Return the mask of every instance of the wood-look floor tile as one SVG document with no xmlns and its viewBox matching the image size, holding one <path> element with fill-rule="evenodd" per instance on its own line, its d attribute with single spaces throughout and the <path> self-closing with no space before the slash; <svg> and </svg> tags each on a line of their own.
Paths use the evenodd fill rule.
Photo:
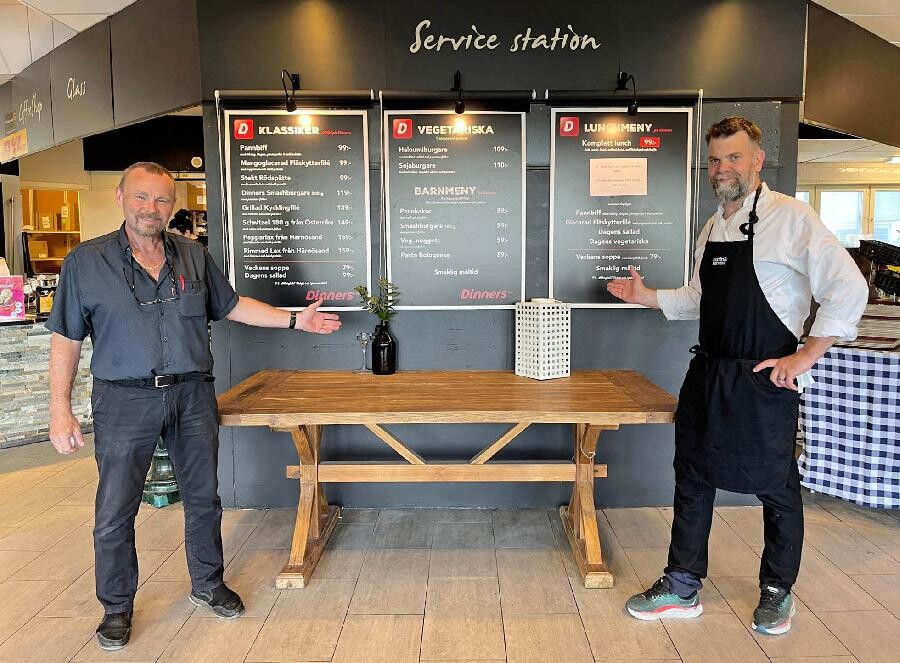
<svg viewBox="0 0 900 663">
<path fill-rule="evenodd" d="M 900 621 L 884 609 L 876 611 L 846 612 L 823 612 L 818 615 L 825 625 L 861 663 L 896 663 L 897 653 L 900 649 Z"/>
<path fill-rule="evenodd" d="M 138 526 L 135 531 L 135 545 L 137 550 L 163 550 L 174 551 L 184 542 L 184 510 L 168 507 L 153 514 Z"/>
<path fill-rule="evenodd" d="M 94 554 L 92 534 L 91 529 L 87 527 L 78 527 L 11 577 L 17 580 L 55 580 L 73 582 L 94 564 Z"/>
<path fill-rule="evenodd" d="M 0 642 L 7 639 L 40 611 L 65 589 L 69 583 L 54 581 L 24 581 L 8 580 L 0 584 Z"/>
<path fill-rule="evenodd" d="M 22 551 L 14 550 L 10 551 L 0 550 L 0 583 L 4 582 L 22 568 L 28 564 L 42 553 L 33 551 Z"/>
<path fill-rule="evenodd" d="M 634 547 L 668 547 L 671 536 L 671 527 L 656 508 L 649 508 L 607 509 L 602 511 L 615 532 L 620 544 L 625 548 Z"/>
<path fill-rule="evenodd" d="M 183 542 L 167 559 L 154 575 L 153 580 L 158 581 L 190 581 L 190 577 L 187 564 L 185 545 Z M 228 565 L 240 549 L 253 530 L 256 525 L 248 524 L 223 524 L 221 528 L 223 543 L 223 551 L 224 565 Z"/>
<path fill-rule="evenodd" d="M 93 507 L 57 505 L 17 528 L 11 533 L 0 540 L 0 550 L 24 550 L 44 552 L 85 522 L 93 517 Z"/>
<path fill-rule="evenodd" d="M 102 614 L 102 607 L 96 597 L 96 588 L 94 568 L 90 568 L 71 584 L 39 613 L 39 617 L 57 617 L 61 618 L 91 616 L 96 615 L 98 620 Z M 139 579 L 139 588 L 165 560 L 169 553 L 162 551 L 140 551 L 138 555 Z"/>
<path fill-rule="evenodd" d="M 545 510 L 539 509 L 497 509 L 492 512 L 492 521 L 496 548 L 556 548 L 556 541 L 550 526 L 550 521 Z"/>
<path fill-rule="evenodd" d="M 400 549 L 404 548 L 419 549 L 430 548 L 432 544 L 432 530 L 434 522 L 434 514 L 432 510 L 426 509 L 394 510 L 383 509 L 379 513 L 370 545 L 371 548 L 384 549 Z"/>
<path fill-rule="evenodd" d="M 504 628 L 506 640 L 507 659 L 508 663 L 546 663 L 550 661 L 558 661 L 568 663 L 593 663 L 594 659 L 581 620 L 577 614 L 527 614 L 507 615 L 504 611 Z"/>
<path fill-rule="evenodd" d="M 417 663 L 419 654 L 423 620 L 422 615 L 347 615 L 333 659 L 333 663 L 358 663 L 363 660 L 369 663 Z"/>
<path fill-rule="evenodd" d="M 67 497 L 65 503 L 72 506 L 88 506 L 93 507 L 95 504 L 98 481 L 94 480 L 85 485 Z"/>
<path fill-rule="evenodd" d="M 635 578 L 635 572 L 630 563 L 613 530 L 601 511 L 597 510 L 596 515 L 603 560 L 612 574 L 615 580 L 622 578 Z M 561 522 L 554 522 L 552 528 L 555 538 L 569 577 L 573 579 L 581 579 L 581 575 L 574 558 L 570 543 Z"/>
<path fill-rule="evenodd" d="M 236 620 L 208 620 L 199 618 L 194 614 L 184 625 L 175 637 L 168 645 L 159 659 L 159 663 L 226 663 L 230 661 L 239 662 L 244 660 L 263 624 L 263 619 L 249 619 L 244 616 Z"/>
<path fill-rule="evenodd" d="M 900 618 L 900 575 L 855 575 L 851 579 L 896 617 Z"/>
<path fill-rule="evenodd" d="M 336 579 L 318 580 L 313 578 L 304 589 L 286 590 L 281 593 L 247 656 L 247 661 L 328 661 L 332 657 L 353 591 L 353 581 Z"/>
<path fill-rule="evenodd" d="M 315 578 L 358 578 L 374 531 L 374 522 L 345 523 L 341 521 L 335 527 L 328 541 L 326 549 L 319 561 L 313 573 Z"/>
<path fill-rule="evenodd" d="M 885 510 L 864 507 L 841 500 L 833 500 L 822 506 L 845 524 L 849 526 L 873 544 L 880 546 L 900 546 L 900 521 Z"/>
<path fill-rule="evenodd" d="M 162 653 L 194 611 L 196 607 L 187 599 L 191 588 L 189 583 L 147 581 L 138 591 L 135 600 L 131 637 L 128 646 L 121 650 L 104 653 L 104 660 L 124 662 L 156 660 Z M 97 659 L 98 644 L 92 640 L 79 651 L 73 660 L 78 661 Z"/>
<path fill-rule="evenodd" d="M 478 659 L 501 659 L 505 657 L 505 650 L 498 581 L 494 579 L 482 579 L 470 578 L 462 579 L 430 578 L 429 580 L 420 658 L 424 660 L 441 660 L 465 658 Z"/>
<path fill-rule="evenodd" d="M 806 523 L 805 538 L 810 543 L 845 573 L 849 575 L 880 574 L 900 574 L 900 562 L 894 559 L 871 542 L 861 536 L 849 526 L 841 522 L 836 521 L 828 524 Z"/>
<path fill-rule="evenodd" d="M 222 524 L 241 525 L 257 525 L 263 519 L 266 514 L 266 509 L 225 508 L 222 514 Z"/>
<path fill-rule="evenodd" d="M 13 496 L 0 497 L 0 503 L 4 504 L 4 509 L 0 510 L 0 526 L 19 527 L 64 500 L 77 489 L 70 487 L 35 486 Z"/>
<path fill-rule="evenodd" d="M 243 548 L 262 549 L 275 549 L 290 550 L 297 513 L 296 509 L 269 509 L 245 543 Z"/>
<path fill-rule="evenodd" d="M 859 663 L 855 657 L 851 656 L 835 656 L 833 657 L 777 657 L 771 658 L 772 663 Z"/>
<path fill-rule="evenodd" d="M 554 549 L 498 549 L 496 553 L 504 617 L 514 614 L 531 613 L 573 613 L 577 611 L 568 577 L 558 550 Z"/>
<path fill-rule="evenodd" d="M 802 554 L 800 573 L 792 591 L 814 612 L 818 615 L 826 611 L 878 610 L 880 606 L 875 600 L 813 546 L 805 545 Z M 839 596 L 841 601 L 835 601 L 835 596 Z"/>
<path fill-rule="evenodd" d="M 380 509 L 368 508 L 342 508 L 340 516 L 340 524 L 365 523 L 376 523 Z"/>
<path fill-rule="evenodd" d="M 434 524 L 432 549 L 453 550 L 451 549 L 494 549 L 493 527 L 491 523 L 467 523 L 444 522 Z"/>
<path fill-rule="evenodd" d="M 431 551 L 429 571 L 429 577 L 436 578 L 498 578 L 495 550 L 491 549 L 452 549 L 448 550 L 436 549 Z"/>
<path fill-rule="evenodd" d="M 746 507 L 719 507 L 714 510 L 738 535 L 756 554 L 761 555 L 764 545 L 764 535 L 762 511 L 762 507 L 744 506 Z"/>
<path fill-rule="evenodd" d="M 93 457 L 83 458 L 61 471 L 43 481 L 40 485 L 49 487 L 68 486 L 75 488 L 81 488 L 90 483 L 98 480 L 98 471 L 96 462 Z"/>
<path fill-rule="evenodd" d="M 772 637 L 751 631 L 761 649 L 770 657 L 821 656 L 839 656 L 850 655 L 846 649 L 802 602 L 797 598 L 795 605 L 797 611 L 791 622 L 792 626 L 789 635 Z M 716 578 L 716 585 L 741 621 L 749 628 L 752 624 L 753 613 L 759 601 L 759 587 L 757 578 L 732 577 L 728 578 Z"/>
<path fill-rule="evenodd" d="M 736 615 L 721 614 L 705 614 L 693 619 L 666 619 L 662 620 L 666 630 L 683 661 L 687 663 L 705 663 L 712 661 L 719 663 L 768 663 L 768 658 Z"/>
<path fill-rule="evenodd" d="M 435 523 L 492 523 L 492 510 L 484 508 L 453 508 L 451 509 L 435 509 Z"/>
<path fill-rule="evenodd" d="M 401 550 L 380 550 L 370 549 L 362 568 L 350 606 L 350 614 L 380 614 L 384 615 L 423 614 L 424 610 L 428 576 L 430 550 L 405 549 Z"/>
<path fill-rule="evenodd" d="M 224 579 L 227 585 L 241 596 L 246 610 L 243 617 L 256 618 L 266 618 L 280 593 L 274 588 L 275 578 L 287 562 L 288 552 L 281 550 L 267 550 L 243 549 L 235 557 L 226 569 Z M 198 617 L 216 618 L 211 612 L 204 610 L 196 612 Z M 294 590 L 301 592 L 305 590 Z"/>
<path fill-rule="evenodd" d="M 26 624 L 0 646 L 0 661 L 12 663 L 67 663 L 89 640 L 93 639 L 97 620 L 90 617 L 56 618 L 47 618 L 37 617 Z"/>
<path fill-rule="evenodd" d="M 758 577 L 760 564 L 760 558 L 746 542 L 720 517 L 714 514 L 709 541 L 709 560 L 708 573 L 712 576 L 740 577 L 738 576 Z"/>
</svg>

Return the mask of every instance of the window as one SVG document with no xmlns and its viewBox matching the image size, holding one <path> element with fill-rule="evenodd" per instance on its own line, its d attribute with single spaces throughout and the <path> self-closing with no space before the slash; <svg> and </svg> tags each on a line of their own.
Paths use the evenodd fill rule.
<svg viewBox="0 0 900 663">
<path fill-rule="evenodd" d="M 873 232 L 875 239 L 900 245 L 900 190 L 875 190 L 874 195 Z"/>
<path fill-rule="evenodd" d="M 849 247 L 858 246 L 859 238 L 868 238 L 900 245 L 900 185 L 810 185 L 804 184 L 798 186 L 795 197 L 813 206 L 826 226 L 836 235 L 841 243 Z"/>
</svg>

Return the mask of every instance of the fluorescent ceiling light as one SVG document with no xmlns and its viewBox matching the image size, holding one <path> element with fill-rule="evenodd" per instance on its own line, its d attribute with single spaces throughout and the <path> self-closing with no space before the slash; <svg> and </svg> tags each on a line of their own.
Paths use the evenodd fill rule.
<svg viewBox="0 0 900 663">
<path fill-rule="evenodd" d="M 894 156 L 888 159 L 887 158 L 887 163 L 896 164 L 900 164 L 900 156 Z"/>
</svg>

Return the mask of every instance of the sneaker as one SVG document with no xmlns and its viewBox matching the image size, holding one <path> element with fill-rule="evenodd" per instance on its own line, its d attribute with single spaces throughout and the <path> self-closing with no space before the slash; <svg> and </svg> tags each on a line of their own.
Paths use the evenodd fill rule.
<svg viewBox="0 0 900 663">
<path fill-rule="evenodd" d="M 671 584 L 669 579 L 663 576 L 647 591 L 632 596 L 626 603 L 627 610 L 633 617 L 643 620 L 657 620 L 661 618 L 691 618 L 699 616 L 703 611 L 698 592 L 694 592 L 689 598 L 681 598 L 671 590 Z"/>
<path fill-rule="evenodd" d="M 752 627 L 757 632 L 770 635 L 783 634 L 791 629 L 791 618 L 795 613 L 795 608 L 791 593 L 785 589 L 770 585 L 761 588 L 760 602 L 754 613 Z"/>
<path fill-rule="evenodd" d="M 128 642 L 130 637 L 132 617 L 132 611 L 127 612 L 113 613 L 105 614 L 103 619 L 96 629 L 96 635 L 98 643 L 101 649 L 111 651 L 122 649 Z"/>
<path fill-rule="evenodd" d="M 230 589 L 224 583 L 213 589 L 205 592 L 192 591 L 188 599 L 196 606 L 207 608 L 217 616 L 224 619 L 235 619 L 245 612 L 244 606 L 239 595 Z"/>
</svg>

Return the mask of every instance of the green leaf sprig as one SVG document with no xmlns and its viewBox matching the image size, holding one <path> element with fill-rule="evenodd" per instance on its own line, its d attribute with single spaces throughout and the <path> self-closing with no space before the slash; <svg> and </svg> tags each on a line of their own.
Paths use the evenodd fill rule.
<svg viewBox="0 0 900 663">
<path fill-rule="evenodd" d="M 383 322 L 390 320 L 396 313 L 394 306 L 399 303 L 399 297 L 400 293 L 396 286 L 384 277 L 377 279 L 379 294 L 370 294 L 367 287 L 361 285 L 356 287 L 355 290 L 359 295 L 362 301 L 363 308 L 367 311 L 373 313 Z"/>
</svg>

